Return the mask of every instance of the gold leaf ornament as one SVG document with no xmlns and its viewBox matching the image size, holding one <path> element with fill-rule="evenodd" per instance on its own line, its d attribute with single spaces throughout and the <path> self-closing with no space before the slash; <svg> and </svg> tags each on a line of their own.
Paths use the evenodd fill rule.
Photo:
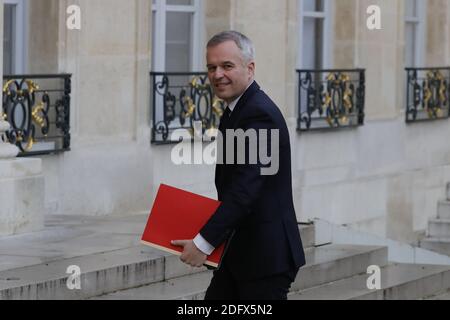
<svg viewBox="0 0 450 320">
<path fill-rule="evenodd" d="M 186 96 L 184 99 L 184 102 L 188 105 L 187 110 L 184 115 L 183 117 L 185 118 L 189 118 L 190 117 L 194 114 L 195 108 L 195 106 L 192 99 L 190 97 Z"/>
<path fill-rule="evenodd" d="M 223 111 L 220 105 L 224 101 L 216 97 L 213 99 L 212 110 L 219 118 L 222 117 L 223 113 Z"/>
<path fill-rule="evenodd" d="M 33 109 L 32 113 L 32 117 L 33 121 L 37 123 L 42 129 L 43 126 L 44 128 L 45 122 L 44 118 L 39 115 L 40 112 L 44 111 L 44 104 L 45 103 L 41 102 Z"/>
</svg>

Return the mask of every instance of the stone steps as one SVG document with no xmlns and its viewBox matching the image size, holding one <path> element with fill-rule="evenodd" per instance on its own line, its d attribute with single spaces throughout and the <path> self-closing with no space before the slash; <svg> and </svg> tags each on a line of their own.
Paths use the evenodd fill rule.
<svg viewBox="0 0 450 320">
<path fill-rule="evenodd" d="M 211 270 L 199 273 L 185 276 L 163 281 L 145 286 L 121 291 L 101 296 L 90 298 L 90 300 L 203 300 L 207 288 L 213 275 Z"/>
<path fill-rule="evenodd" d="M 450 219 L 430 219 L 428 223 L 428 235 L 429 237 L 440 238 L 450 238 Z"/>
<path fill-rule="evenodd" d="M 424 298 L 423 300 L 450 300 L 450 290 L 446 290 L 448 291 L 443 292 L 430 296 Z"/>
<path fill-rule="evenodd" d="M 301 268 L 291 288 L 294 291 L 316 286 L 329 282 L 334 281 L 367 271 L 368 266 L 373 265 L 383 266 L 387 264 L 388 251 L 387 247 L 373 246 L 338 245 L 332 244 L 311 249 L 305 251 L 307 264 Z"/>
<path fill-rule="evenodd" d="M 429 219 L 428 224 L 427 237 L 420 241 L 419 246 L 425 249 L 429 250 L 434 251 L 441 254 L 450 255 L 450 182 L 447 186 L 447 200 L 441 201 L 438 202 L 437 213 L 437 219 Z"/>
<path fill-rule="evenodd" d="M 205 273 L 206 268 L 195 269 L 187 266 L 179 261 L 179 257 L 142 245 L 99 253 L 88 254 L 77 257 L 54 259 L 47 262 L 21 267 L 0 270 L 0 300 L 85 299 L 114 292 L 143 286 L 168 280 L 192 275 L 198 273 Z M 74 265 L 79 266 L 81 273 L 81 290 L 68 290 L 67 285 L 70 274 L 66 273 L 68 267 Z M 313 247 L 315 233 L 313 225 L 299 225 L 305 247 Z"/>
<path fill-rule="evenodd" d="M 370 275 L 366 274 L 362 274 L 298 292 L 290 293 L 289 300 L 350 300 L 354 299 L 363 300 L 403 300 L 418 299 L 438 293 L 443 292 L 450 288 L 450 266 L 417 265 L 409 264 L 392 264 L 381 268 L 381 288 L 378 290 L 371 290 L 367 288 L 367 280 Z"/>
<path fill-rule="evenodd" d="M 0 300 L 6 300 L 77 299 L 93 296 L 127 288 L 133 287 L 163 280 L 165 276 L 165 267 L 166 257 L 150 248 L 140 247 L 118 250 L 110 252 L 48 262 L 48 263 L 24 267 L 0 272 Z M 69 274 L 65 273 L 70 265 L 78 265 L 81 270 L 81 290 L 68 290 L 67 285 Z"/>
<path fill-rule="evenodd" d="M 443 254 L 450 255 L 450 238 L 433 238 L 429 237 L 429 238 L 422 239 L 420 243 L 420 247 L 429 250 Z"/>
<path fill-rule="evenodd" d="M 439 201 L 438 204 L 438 218 L 443 219 L 450 219 L 450 201 Z"/>
<path fill-rule="evenodd" d="M 310 248 L 306 250 L 306 257 L 307 265 L 301 268 L 296 280 L 293 284 L 291 289 L 294 290 L 315 286 L 331 281 L 344 278 L 362 272 L 366 272 L 368 266 L 374 264 L 382 266 L 387 264 L 387 247 L 329 245 L 321 247 L 315 248 Z M 134 300 L 145 300 L 202 299 L 207 288 L 212 275 L 209 271 L 203 273 L 192 275 L 182 277 L 149 285 L 144 287 L 136 288 L 94 298 L 97 300 L 125 300 L 129 299 Z"/>
</svg>

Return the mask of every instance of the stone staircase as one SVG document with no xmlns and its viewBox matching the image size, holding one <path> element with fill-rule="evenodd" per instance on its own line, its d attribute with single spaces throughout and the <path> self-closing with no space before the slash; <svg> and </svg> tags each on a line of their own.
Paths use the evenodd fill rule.
<svg viewBox="0 0 450 320">
<path fill-rule="evenodd" d="M 298 290 L 316 285 L 323 284 L 356 274 L 366 272 L 367 266 L 382 261 L 386 264 L 387 254 L 387 248 L 383 247 L 348 246 L 336 245 L 330 245 L 314 248 L 314 225 L 308 225 L 306 226 L 301 226 L 300 230 L 306 251 L 306 255 L 307 265 L 303 267 L 299 273 L 298 281 L 293 284 L 292 290 Z M 212 272 L 208 271 L 201 272 L 169 279 L 138 288 L 121 291 L 103 296 L 92 298 L 101 300 L 105 299 L 109 300 L 142 299 L 173 299 L 194 300 L 203 299 L 204 295 L 212 276 Z"/>
<path fill-rule="evenodd" d="M 429 250 L 448 255 L 450 255 L 450 183 L 447 186 L 447 199 L 444 201 L 439 201 L 437 211 L 437 218 L 429 220 L 428 225 L 427 237 L 420 242 L 420 247 Z"/>
<path fill-rule="evenodd" d="M 448 295 L 447 291 L 450 286 L 450 266 L 442 266 L 403 264 L 390 264 L 387 259 L 388 254 L 387 247 L 371 246 L 337 245 L 330 244 L 318 247 L 314 246 L 315 227 L 310 225 L 301 227 L 302 238 L 305 244 L 307 264 L 300 271 L 289 295 L 289 300 L 324 299 L 422 299 L 427 298 L 446 299 Z M 201 272 L 167 280 L 141 287 L 92 298 L 98 300 L 178 299 L 189 300 L 203 299 L 207 287 L 212 276 L 211 272 Z M 371 290 L 367 288 L 367 267 L 371 265 L 378 265 L 381 269 L 381 288 L 377 290 Z"/>
<path fill-rule="evenodd" d="M 172 300 L 176 299 L 187 300 L 203 299 L 207 287 L 212 276 L 211 272 L 205 269 L 196 269 L 188 267 L 181 263 L 178 257 L 140 245 L 127 248 L 63 259 L 58 259 L 39 264 L 0 271 L 0 299 L 82 299 L 105 300 Z M 306 252 L 307 264 L 300 271 L 296 280 L 293 284 L 289 296 L 290 300 L 321 299 L 417 299 L 429 298 L 444 299 L 448 298 L 447 290 L 450 286 L 450 266 L 392 264 L 388 263 L 388 248 L 381 246 L 363 246 L 331 244 L 315 247 L 315 225 L 299 225 Z M 66 287 L 69 275 L 64 272 L 71 265 L 78 265 L 81 270 L 81 290 L 70 290 Z M 381 288 L 377 290 L 369 290 L 366 285 L 368 277 L 367 268 L 370 264 L 381 267 Z"/>
</svg>

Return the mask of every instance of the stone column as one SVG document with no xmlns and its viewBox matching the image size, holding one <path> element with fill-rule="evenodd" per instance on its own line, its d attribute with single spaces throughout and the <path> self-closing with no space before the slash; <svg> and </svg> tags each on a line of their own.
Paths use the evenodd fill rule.
<svg viewBox="0 0 450 320">
<path fill-rule="evenodd" d="M 17 147 L 7 142 L 4 132 L 10 129 L 10 125 L 5 119 L 3 112 L 3 108 L 0 108 L 0 217 L 0 235 L 6 235 L 34 231 L 39 229 L 43 226 L 44 202 L 44 179 L 42 175 L 42 170 L 41 159 L 30 159 L 16 158 L 19 151 Z M 3 0 L 0 0 L 0 34 L 3 35 Z M 0 43 L 0 61 L 3 61 L 3 40 Z M 3 79 L 3 66 L 0 62 L 0 79 Z"/>
</svg>

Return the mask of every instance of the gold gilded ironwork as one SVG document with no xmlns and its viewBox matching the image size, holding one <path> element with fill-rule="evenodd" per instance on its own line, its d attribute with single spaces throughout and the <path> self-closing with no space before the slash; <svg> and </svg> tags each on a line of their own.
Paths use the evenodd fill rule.
<svg viewBox="0 0 450 320">
<path fill-rule="evenodd" d="M 31 80 L 25 80 L 25 82 L 27 85 L 29 94 L 33 94 L 36 90 L 39 90 L 39 86 L 38 84 Z M 10 80 L 6 82 L 3 87 L 3 93 L 9 95 L 11 95 L 11 92 L 9 88 L 11 84 L 15 82 L 15 80 Z M 23 96 L 23 90 L 19 89 L 17 92 L 18 96 Z"/>
<path fill-rule="evenodd" d="M 3 93 L 8 95 L 12 94 L 11 93 L 9 89 L 9 86 L 16 81 L 12 80 L 8 80 L 10 81 L 7 81 L 3 87 Z"/>
<path fill-rule="evenodd" d="M 28 152 L 29 151 L 33 148 L 35 142 L 32 136 L 31 135 L 28 137 L 28 141 L 25 147 L 24 146 L 24 151 Z M 18 131 L 17 133 L 17 137 L 16 139 L 17 143 L 22 143 L 25 141 L 25 137 L 24 136 L 23 131 Z"/>
<path fill-rule="evenodd" d="M 32 118 L 34 122 L 38 124 L 41 128 L 44 127 L 45 123 L 45 122 L 44 118 L 39 115 L 40 112 L 44 111 L 44 104 L 45 103 L 41 102 L 33 109 L 32 114 Z"/>
<path fill-rule="evenodd" d="M 331 98 L 331 97 L 327 91 L 324 98 L 324 101 L 322 105 L 321 106 L 322 112 L 326 111 L 324 110 L 330 107 L 332 99 Z"/>
<path fill-rule="evenodd" d="M 201 84 L 200 77 L 198 76 L 194 76 L 191 80 L 190 85 L 191 87 L 196 89 L 199 90 L 204 90 L 209 89 L 210 85 L 208 84 Z"/>
<path fill-rule="evenodd" d="M 442 108 L 446 103 L 447 99 L 445 95 L 446 89 L 443 74 L 438 70 L 435 71 L 428 71 L 425 79 L 423 88 L 424 92 L 423 103 L 424 108 L 427 113 L 429 118 L 435 117 L 439 118 L 443 116 L 443 112 Z M 439 81 L 438 96 L 440 104 L 430 107 L 429 103 L 433 95 L 431 86 L 431 82 Z"/>
<path fill-rule="evenodd" d="M 444 81 L 441 81 L 441 85 L 439 89 L 439 98 L 442 104 L 444 105 L 447 99 L 446 94 L 445 96 L 446 90 L 446 86 L 444 85 Z"/>
<path fill-rule="evenodd" d="M 187 104 L 187 111 L 182 114 L 182 116 L 185 120 L 186 119 L 190 117 L 194 114 L 195 109 L 195 105 L 190 97 L 186 96 L 185 98 L 184 96 L 184 103 Z"/>
<path fill-rule="evenodd" d="M 332 112 L 329 112 L 329 115 L 325 119 L 331 128 L 334 122 L 333 120 L 337 120 L 340 125 L 348 125 L 349 121 L 348 115 L 352 106 L 352 101 L 353 93 L 350 87 L 350 77 L 347 73 L 342 73 L 338 75 L 335 73 L 330 73 L 326 78 L 327 81 L 332 83 L 335 86 L 339 86 L 343 87 L 343 104 L 345 111 L 344 115 L 337 115 L 332 116 Z M 321 107 L 322 112 L 324 112 L 331 107 L 332 98 L 329 92 L 330 91 L 326 91 L 324 97 Z"/>
<path fill-rule="evenodd" d="M 25 80 L 25 81 L 27 84 L 29 93 L 32 94 L 37 90 L 39 90 L 39 86 L 38 84 L 31 80 Z"/>
<path fill-rule="evenodd" d="M 196 106 L 195 105 L 193 101 L 190 97 L 186 96 L 187 97 L 184 97 L 183 101 L 187 106 L 187 111 L 183 113 L 182 114 L 181 116 L 185 119 L 189 118 L 190 117 L 194 114 Z M 190 87 L 200 91 L 205 90 L 209 88 L 209 84 L 205 84 L 203 85 L 202 86 L 201 81 L 199 76 L 193 76 L 189 84 Z"/>
<path fill-rule="evenodd" d="M 45 126 L 45 119 L 39 114 L 44 111 L 44 104 L 42 101 L 34 107 L 31 115 L 32 121 L 42 128 Z M 39 89 L 39 85 L 32 80 L 27 79 L 23 81 L 27 84 L 27 91 L 23 89 L 19 88 L 16 92 L 18 97 L 23 98 L 25 93 L 32 95 Z M 16 139 L 17 143 L 21 144 L 25 141 L 27 141 L 24 151 L 29 151 L 34 147 L 35 141 L 30 131 L 29 137 L 25 137 L 23 131 L 18 131 Z M 8 80 L 3 86 L 3 94 L 10 96 L 11 94 L 10 86 L 17 81 L 13 80 Z M 0 112 L 0 119 L 6 120 L 6 115 L 2 112 Z"/>
<path fill-rule="evenodd" d="M 34 142 L 35 142 L 32 136 L 30 136 L 27 144 L 25 148 L 23 149 L 28 152 L 29 151 L 33 148 Z"/>
<path fill-rule="evenodd" d="M 223 113 L 223 111 L 220 105 L 223 101 L 223 100 L 216 97 L 213 99 L 212 110 L 219 118 L 222 117 Z"/>
<path fill-rule="evenodd" d="M 194 116 L 197 107 L 194 102 L 192 97 L 186 95 L 181 98 L 182 105 L 184 106 L 180 114 L 180 117 L 185 120 Z M 193 76 L 188 84 L 190 88 L 203 92 L 204 91 L 211 93 L 211 87 L 209 83 L 202 84 L 203 79 L 199 76 Z M 221 105 L 224 102 L 216 96 L 214 96 L 211 106 L 211 113 L 216 114 L 219 118 L 223 116 L 223 111 Z M 205 119 L 201 119 L 202 125 L 202 130 L 214 130 L 218 127 L 213 123 Z M 191 136 L 194 137 L 195 133 L 194 128 L 186 128 Z"/>
</svg>

